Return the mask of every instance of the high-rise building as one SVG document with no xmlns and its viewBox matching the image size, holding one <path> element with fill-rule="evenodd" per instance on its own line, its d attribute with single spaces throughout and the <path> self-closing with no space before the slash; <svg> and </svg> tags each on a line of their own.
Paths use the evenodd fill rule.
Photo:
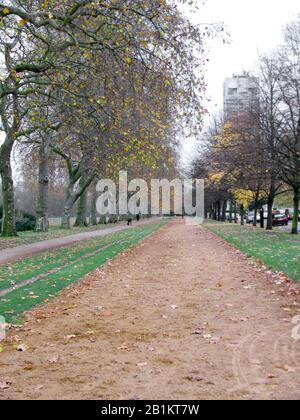
<svg viewBox="0 0 300 420">
<path fill-rule="evenodd" d="M 239 116 L 247 111 L 251 105 L 257 103 L 259 99 L 258 84 L 257 78 L 246 75 L 236 75 L 231 78 L 225 79 L 224 86 L 224 115 L 226 120 Z"/>
</svg>

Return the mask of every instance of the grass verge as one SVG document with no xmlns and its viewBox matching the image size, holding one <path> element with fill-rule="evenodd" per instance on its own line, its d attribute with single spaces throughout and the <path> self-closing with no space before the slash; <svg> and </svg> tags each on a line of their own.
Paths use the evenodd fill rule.
<svg viewBox="0 0 300 420">
<path fill-rule="evenodd" d="M 48 232 L 45 233 L 32 231 L 24 232 L 18 232 L 18 237 L 12 238 L 0 237 L 0 251 L 6 249 L 38 242 L 53 239 L 59 238 L 76 234 L 88 232 L 101 230 L 113 227 L 113 225 L 109 224 L 107 225 L 103 225 L 84 227 L 72 227 L 70 230 L 62 229 L 58 226 L 51 226 Z"/>
<path fill-rule="evenodd" d="M 292 236 L 291 234 L 283 232 L 277 229 L 269 232 L 262 229 L 225 223 L 206 222 L 204 226 L 232 245 L 237 249 L 241 251 L 249 257 L 253 257 L 263 262 L 266 266 L 275 271 L 282 272 L 293 280 L 300 281 L 300 236 Z"/>
<path fill-rule="evenodd" d="M 30 279 L 40 274 L 44 274 L 44 277 L 29 285 L 25 285 L 17 289 L 12 291 L 0 298 L 0 315 L 5 316 L 6 322 L 15 323 L 19 322 L 23 313 L 44 302 L 52 298 L 60 292 L 63 288 L 80 279 L 106 262 L 125 250 L 135 246 L 143 239 L 166 224 L 166 219 L 158 222 L 127 230 L 123 232 L 111 235 L 104 238 L 89 240 L 74 246 L 54 251 L 46 255 L 41 254 L 17 263 L 2 267 L 1 270 L 8 270 L 12 274 L 7 279 L 2 271 L 2 279 L 0 282 L 0 290 L 6 289 L 7 285 L 11 286 L 11 279 L 14 278 L 13 282 L 17 284 L 25 280 Z M 53 268 L 59 269 L 51 274 L 46 273 Z"/>
</svg>

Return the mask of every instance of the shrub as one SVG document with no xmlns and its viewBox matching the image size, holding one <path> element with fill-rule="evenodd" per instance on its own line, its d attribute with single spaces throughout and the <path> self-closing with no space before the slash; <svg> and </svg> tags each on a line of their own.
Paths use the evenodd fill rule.
<svg viewBox="0 0 300 420">
<path fill-rule="evenodd" d="M 22 217 L 20 217 L 16 218 L 16 228 L 18 232 L 29 231 L 34 230 L 36 225 L 36 217 L 32 215 L 25 213 L 24 212 Z M 3 218 L 2 210 L 2 206 L 0 206 L 0 228 L 2 225 L 2 216 Z"/>
<path fill-rule="evenodd" d="M 16 227 L 18 232 L 29 231 L 34 230 L 36 225 L 36 221 L 35 218 L 31 217 L 32 218 L 17 218 L 16 221 Z"/>
</svg>

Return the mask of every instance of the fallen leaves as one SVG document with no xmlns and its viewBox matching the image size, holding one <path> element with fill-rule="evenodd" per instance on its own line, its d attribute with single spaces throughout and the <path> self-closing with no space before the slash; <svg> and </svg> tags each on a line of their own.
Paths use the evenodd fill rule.
<svg viewBox="0 0 300 420">
<path fill-rule="evenodd" d="M 253 286 L 253 284 L 249 284 L 249 285 L 243 287 L 245 291 L 246 290 L 251 290 L 256 288 L 256 287 L 255 283 Z"/>
<path fill-rule="evenodd" d="M 19 345 L 16 347 L 17 348 L 15 349 L 19 352 L 25 352 L 27 350 L 27 346 L 23 344 Z"/>
<path fill-rule="evenodd" d="M 191 382 L 203 382 L 205 379 L 202 377 L 198 376 L 194 376 L 190 375 L 192 376 L 188 375 L 190 376 L 186 376 L 184 379 Z"/>
<path fill-rule="evenodd" d="M 138 363 L 137 366 L 140 367 L 145 367 L 149 364 L 146 362 L 140 362 L 142 363 Z"/>
<path fill-rule="evenodd" d="M 52 357 L 47 361 L 51 364 L 55 364 L 58 363 L 59 359 L 59 356 L 57 355 Z"/>
<path fill-rule="evenodd" d="M 113 315 L 114 314 L 110 311 L 105 311 L 101 313 L 100 316 L 107 317 L 112 317 Z"/>
<path fill-rule="evenodd" d="M 192 335 L 203 335 L 204 329 L 202 328 L 197 328 L 193 333 L 192 331 Z"/>
<path fill-rule="evenodd" d="M 283 370 L 289 373 L 296 373 L 296 369 L 291 367 L 288 365 L 284 365 L 283 368 Z"/>
<path fill-rule="evenodd" d="M 34 366 L 32 362 L 26 362 L 26 363 L 23 368 L 23 370 L 28 371 L 32 371 L 34 368 Z"/>
<path fill-rule="evenodd" d="M 13 383 L 9 380 L 7 380 L 1 381 L 0 379 L 0 390 L 4 390 L 10 388 L 12 384 Z"/>
<path fill-rule="evenodd" d="M 130 349 L 129 348 L 126 344 L 121 345 L 119 348 L 118 346 L 118 350 L 122 351 L 126 351 Z"/>
<path fill-rule="evenodd" d="M 75 334 L 71 334 L 71 335 L 64 336 L 66 337 L 64 338 L 67 342 L 68 341 L 75 339 L 77 336 Z"/>
</svg>

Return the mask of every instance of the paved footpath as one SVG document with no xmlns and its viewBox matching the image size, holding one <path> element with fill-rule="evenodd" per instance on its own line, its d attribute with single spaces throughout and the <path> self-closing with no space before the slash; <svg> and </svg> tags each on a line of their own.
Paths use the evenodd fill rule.
<svg viewBox="0 0 300 420">
<path fill-rule="evenodd" d="M 289 284 L 280 285 L 276 277 L 251 263 L 241 254 L 202 227 L 176 220 L 145 240 L 137 247 L 116 258 L 110 263 L 92 273 L 80 283 L 66 290 L 51 302 L 29 314 L 28 322 L 19 330 L 10 332 L 0 355 L 0 399 L 237 399 L 300 399 L 300 341 L 296 340 L 299 328 L 291 322 L 299 322 L 299 287 Z M 25 351 L 17 352 L 16 347 Z"/>
<path fill-rule="evenodd" d="M 98 230 L 86 232 L 48 240 L 6 249 L 0 251 L 0 265 L 28 257 L 39 253 L 66 246 L 71 245 L 75 243 L 94 238 L 98 237 L 102 237 L 126 230 L 132 228 L 123 224 L 110 228 L 106 228 L 102 230 Z M 144 221 L 134 225 L 139 226 L 143 224 L 153 223 L 153 220 L 149 221 Z"/>
</svg>

